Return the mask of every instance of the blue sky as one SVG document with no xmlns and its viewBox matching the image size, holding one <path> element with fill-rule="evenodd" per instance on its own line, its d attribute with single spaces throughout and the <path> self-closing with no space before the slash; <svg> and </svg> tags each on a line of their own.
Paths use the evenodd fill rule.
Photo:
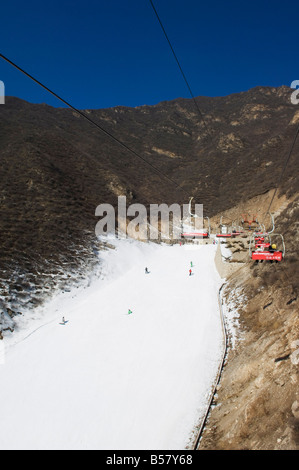
<svg viewBox="0 0 299 470">
<path fill-rule="evenodd" d="M 149 0 L 112 0 L 60 1 L 42 2 L 34 0 L 18 1 L 1 3 L 0 52 L 19 65 L 77 108 L 104 108 L 120 105 L 133 107 L 146 104 L 150 105 L 180 97 L 191 97 L 150 4 Z M 244 91 L 256 86 L 271 86 L 290 85 L 293 80 L 299 79 L 298 13 L 295 3 L 290 1 L 237 1 L 233 0 L 206 2 L 198 0 L 154 0 L 155 5 L 195 96 L 221 96 Z M 19 97 L 28 101 L 38 103 L 45 102 L 53 106 L 62 106 L 62 104 L 0 58 L 0 78 L 5 84 L 6 95 Z"/>
</svg>

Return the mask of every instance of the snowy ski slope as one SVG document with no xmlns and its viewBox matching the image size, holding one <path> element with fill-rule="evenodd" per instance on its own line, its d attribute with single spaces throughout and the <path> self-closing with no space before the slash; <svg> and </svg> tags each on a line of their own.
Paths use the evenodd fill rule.
<svg viewBox="0 0 299 470">
<path fill-rule="evenodd" d="M 102 279 L 95 278 L 87 288 L 77 289 L 57 296 L 43 307 L 20 317 L 17 330 L 4 338 L 5 354 L 0 363 L 0 396 L 1 404 L 0 449 L 112 449 L 125 450 L 154 449 L 158 450 L 183 449 L 189 444 L 196 426 L 204 411 L 223 351 L 222 333 L 217 294 L 221 281 L 214 264 L 216 246 L 204 245 L 195 251 L 179 245 L 172 246 L 145 243 L 129 240 L 115 240 L 116 249 L 101 252 Z M 193 274 L 189 277 L 190 261 L 193 261 Z M 67 321 L 65 325 L 60 324 L 63 315 Z M 150 274 L 144 274 L 145 266 L 149 268 Z"/>
</svg>

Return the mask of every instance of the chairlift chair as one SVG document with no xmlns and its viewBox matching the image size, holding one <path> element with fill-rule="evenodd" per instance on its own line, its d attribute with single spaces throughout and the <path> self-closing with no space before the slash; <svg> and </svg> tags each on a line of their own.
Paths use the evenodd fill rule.
<svg viewBox="0 0 299 470">
<path fill-rule="evenodd" d="M 210 237 L 210 222 L 209 217 L 203 217 L 203 219 L 207 219 L 208 221 L 208 229 L 201 232 L 183 232 L 182 235 L 184 238 L 193 239 L 201 239 L 205 238 L 205 239 Z M 192 214 L 191 205 L 193 197 L 191 197 L 189 201 L 189 209 L 188 209 L 190 216 L 195 218 L 199 216 L 198 215 L 193 213 Z"/>
<path fill-rule="evenodd" d="M 271 233 L 271 238 L 269 233 L 264 234 L 260 234 L 259 239 L 264 238 L 263 242 L 261 241 L 257 242 L 256 237 L 252 236 L 249 243 L 249 254 L 251 259 L 257 262 L 267 261 L 274 262 L 280 262 L 284 259 L 285 255 L 285 245 L 283 236 L 280 234 Z M 271 251 L 272 242 L 277 236 L 281 242 L 281 249 L 279 250 Z M 263 251 L 258 250 L 259 246 L 263 248 Z M 266 236 L 270 242 L 266 242 L 265 240 Z M 255 246 L 253 247 L 253 241 Z"/>
<path fill-rule="evenodd" d="M 228 225 L 223 223 L 222 222 L 223 216 L 221 216 L 220 221 L 219 227 L 220 229 L 220 233 L 217 233 L 216 236 L 218 238 L 231 238 L 232 236 L 232 230 L 229 231 L 228 229 L 231 228 L 233 228 Z"/>
</svg>

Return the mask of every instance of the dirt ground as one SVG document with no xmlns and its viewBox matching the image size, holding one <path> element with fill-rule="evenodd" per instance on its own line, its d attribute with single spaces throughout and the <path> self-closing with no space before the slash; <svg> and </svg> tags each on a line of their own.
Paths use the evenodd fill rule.
<svg viewBox="0 0 299 470">
<path fill-rule="evenodd" d="M 232 252 L 237 251 L 230 260 L 223 258 L 219 248 L 215 259 L 216 266 L 222 278 L 226 280 L 222 297 L 226 312 L 235 315 L 238 333 L 234 340 L 228 331 L 228 349 L 225 364 L 209 416 L 199 446 L 199 450 L 299 450 L 299 328 L 298 301 L 291 287 L 285 282 L 279 292 L 269 285 L 266 289 L 261 282 L 264 266 L 256 267 L 257 275 L 253 276 L 252 265 L 246 257 L 246 249 L 239 249 L 244 241 L 236 241 L 231 244 Z"/>
</svg>

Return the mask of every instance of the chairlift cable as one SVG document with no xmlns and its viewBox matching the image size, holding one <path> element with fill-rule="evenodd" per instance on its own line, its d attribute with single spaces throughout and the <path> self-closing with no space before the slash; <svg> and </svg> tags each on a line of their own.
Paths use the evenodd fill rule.
<svg viewBox="0 0 299 470">
<path fill-rule="evenodd" d="M 65 100 L 57 94 L 27 72 L 15 63 L 0 53 L 0 57 L 36 83 L 44 89 L 77 113 L 101 131 L 136 157 L 140 159 L 148 165 L 157 173 L 165 179 L 167 179 L 170 183 L 174 185 L 179 189 L 183 191 L 187 195 L 188 195 L 187 191 L 181 187 L 181 186 L 160 170 L 131 148 L 108 131 L 101 126 L 88 116 L 84 113 Z"/>
<path fill-rule="evenodd" d="M 177 56 L 167 33 L 159 15 L 156 9 L 152 0 L 149 0 L 155 14 L 163 32 L 171 50 L 177 64 L 187 87 L 191 97 L 198 112 L 206 130 L 209 137 L 212 141 L 212 138 L 206 123 L 204 119 L 203 114 L 200 109 L 193 93 L 189 83 L 183 70 L 179 60 Z"/>
</svg>

